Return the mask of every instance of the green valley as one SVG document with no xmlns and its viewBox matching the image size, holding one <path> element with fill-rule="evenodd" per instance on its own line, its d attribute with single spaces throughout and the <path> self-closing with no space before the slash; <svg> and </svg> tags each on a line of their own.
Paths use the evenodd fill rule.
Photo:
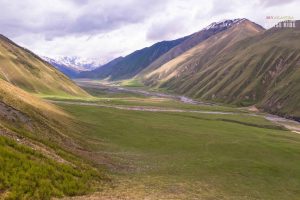
<svg viewBox="0 0 300 200">
<path fill-rule="evenodd" d="M 0 200 L 253 200 L 300 200 L 300 26 L 299 1 L 294 0 L 284 1 L 258 0 L 253 2 L 201 0 L 148 1 L 144 0 L 107 1 L 75 0 L 59 1 L 12 0 L 0 2 Z"/>
<path fill-rule="evenodd" d="M 192 105 L 184 112 L 171 112 L 136 110 L 126 110 L 114 107 L 100 107 L 105 102 L 101 99 L 108 97 L 106 93 L 96 97 L 100 100 L 84 104 L 80 101 L 72 101 L 67 105 L 68 100 L 57 100 L 56 104 L 82 123 L 81 138 L 93 152 L 105 155 L 105 159 L 97 162 L 105 162 L 112 171 L 112 175 L 118 183 L 111 193 L 99 192 L 91 196 L 95 198 L 108 197 L 115 198 L 120 195 L 127 199 L 203 199 L 219 197 L 217 199 L 297 199 L 299 195 L 300 176 L 299 163 L 297 158 L 300 152 L 299 142 L 300 135 L 291 132 L 282 127 L 267 120 L 261 115 L 253 116 L 252 112 L 246 110 L 242 112 L 237 108 L 229 108 L 232 114 L 214 113 L 190 113 L 189 110 L 211 110 L 210 105 Z M 151 97 L 135 97 L 136 101 L 132 102 L 127 95 L 122 102 L 108 101 L 105 105 L 117 106 L 141 106 L 138 99 L 143 102 L 142 106 L 151 108 L 166 105 L 158 103 L 154 106 Z M 183 103 L 177 102 L 169 106 L 169 109 L 184 108 Z M 110 97 L 112 101 L 121 97 Z M 225 112 L 221 106 L 219 111 Z M 218 111 L 216 107 L 214 111 Z"/>
</svg>

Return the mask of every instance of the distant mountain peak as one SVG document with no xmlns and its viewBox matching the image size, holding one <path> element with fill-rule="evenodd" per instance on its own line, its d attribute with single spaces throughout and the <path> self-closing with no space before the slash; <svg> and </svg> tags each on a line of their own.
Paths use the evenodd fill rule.
<svg viewBox="0 0 300 200">
<path fill-rule="evenodd" d="M 228 28 L 236 24 L 238 24 L 248 19 L 242 18 L 238 18 L 236 19 L 226 19 L 218 22 L 214 22 L 212 23 L 208 26 L 203 29 L 203 30 L 216 29 L 224 28 Z"/>
<path fill-rule="evenodd" d="M 95 59 L 90 59 L 74 56 L 59 56 L 55 58 L 51 58 L 44 56 L 42 56 L 43 59 L 48 62 L 55 66 L 59 65 L 63 65 L 72 69 L 79 71 L 87 71 L 92 70 L 100 66 L 101 66 L 101 62 Z"/>
<path fill-rule="evenodd" d="M 69 77 L 74 78 L 81 72 L 86 71 L 90 71 L 101 66 L 100 61 L 99 61 L 95 59 L 89 59 L 73 56 L 61 56 L 54 58 L 50 58 L 45 56 L 41 56 L 43 59 L 52 65 L 60 71 Z"/>
</svg>

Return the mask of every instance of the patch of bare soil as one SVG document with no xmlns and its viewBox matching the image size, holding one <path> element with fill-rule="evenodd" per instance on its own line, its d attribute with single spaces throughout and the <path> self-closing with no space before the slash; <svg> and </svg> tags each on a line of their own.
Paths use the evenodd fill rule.
<svg viewBox="0 0 300 200">
<path fill-rule="evenodd" d="M 24 124 L 28 129 L 32 130 L 33 125 L 32 124 L 30 117 L 18 110 L 0 101 L 0 120 L 1 118 L 3 119 L 13 123 L 17 123 L 18 122 Z"/>
<path fill-rule="evenodd" d="M 247 109 L 252 112 L 259 112 L 259 109 L 255 106 L 254 105 L 247 108 Z"/>
</svg>

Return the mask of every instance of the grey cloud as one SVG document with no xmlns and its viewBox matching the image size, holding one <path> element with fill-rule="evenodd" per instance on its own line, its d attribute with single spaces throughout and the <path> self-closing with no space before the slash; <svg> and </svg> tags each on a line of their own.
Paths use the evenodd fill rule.
<svg viewBox="0 0 300 200">
<path fill-rule="evenodd" d="M 48 39 L 59 36 L 71 35 L 90 34 L 113 30 L 126 25 L 143 22 L 148 17 L 156 12 L 161 12 L 167 1 L 151 0 L 142 1 L 136 0 L 125 0 L 121 2 L 112 0 L 108 1 L 98 1 L 78 0 L 68 1 L 71 5 L 67 4 L 66 1 L 61 1 L 64 7 L 70 6 L 69 10 L 56 11 L 51 10 L 51 6 L 43 10 L 39 10 L 39 8 L 27 9 L 23 9 L 22 6 L 27 3 L 32 6 L 36 5 L 30 1 L 23 1 L 23 4 L 19 4 L 18 0 L 12 1 L 0 0 L 0 8 L 4 10 L 0 14 L 0 22 L 1 32 L 12 37 L 22 34 L 30 34 L 34 33 L 43 34 Z M 13 12 L 20 10 L 18 14 Z"/>
</svg>

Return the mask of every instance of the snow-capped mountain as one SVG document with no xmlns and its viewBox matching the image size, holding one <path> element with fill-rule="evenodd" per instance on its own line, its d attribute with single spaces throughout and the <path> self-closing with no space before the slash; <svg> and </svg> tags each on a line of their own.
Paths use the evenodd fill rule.
<svg viewBox="0 0 300 200">
<path fill-rule="evenodd" d="M 226 27 L 228 28 L 235 24 L 238 24 L 243 21 L 247 19 L 243 18 L 237 18 L 239 19 L 234 19 L 230 20 L 232 19 L 223 20 L 218 22 L 214 22 L 210 24 L 210 25 L 205 28 L 204 29 L 204 30 L 215 29 L 226 28 Z"/>
<path fill-rule="evenodd" d="M 76 69 L 80 71 L 89 71 L 98 67 L 101 66 L 100 62 L 94 59 L 88 59 L 80 57 L 74 56 L 69 56 L 71 57 L 65 56 L 63 56 L 55 58 L 51 58 L 43 56 L 42 57 L 42 58 L 49 62 L 57 63 L 57 64 L 69 66 L 71 68 Z"/>
<path fill-rule="evenodd" d="M 75 78 L 80 72 L 85 71 L 89 71 L 101 66 L 100 62 L 96 60 L 83 58 L 74 56 L 70 57 L 65 56 L 54 58 L 50 58 L 45 56 L 41 56 L 43 59 L 55 67 L 63 73 L 68 76 L 72 78 Z"/>
</svg>

